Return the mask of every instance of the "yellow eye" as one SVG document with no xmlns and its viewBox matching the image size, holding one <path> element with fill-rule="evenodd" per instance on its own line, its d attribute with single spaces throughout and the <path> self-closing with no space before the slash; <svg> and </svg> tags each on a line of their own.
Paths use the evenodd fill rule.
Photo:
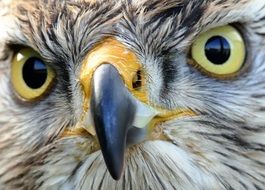
<svg viewBox="0 0 265 190">
<path fill-rule="evenodd" d="M 245 44 L 243 38 L 237 29 L 229 25 L 225 26 L 219 27 L 208 31 L 199 36 L 197 40 L 193 44 L 191 50 L 191 56 L 195 63 L 195 67 L 197 67 L 206 73 L 216 77 L 228 77 L 232 76 L 236 74 L 240 71 L 244 64 L 246 55 L 246 49 Z"/>
<path fill-rule="evenodd" d="M 38 53 L 33 50 L 29 48 L 25 48 L 16 53 L 12 61 L 11 70 L 11 78 L 12 84 L 15 90 L 20 97 L 25 100 L 34 100 L 44 95 L 49 89 L 55 77 L 54 70 L 47 65 L 42 59 Z"/>
</svg>

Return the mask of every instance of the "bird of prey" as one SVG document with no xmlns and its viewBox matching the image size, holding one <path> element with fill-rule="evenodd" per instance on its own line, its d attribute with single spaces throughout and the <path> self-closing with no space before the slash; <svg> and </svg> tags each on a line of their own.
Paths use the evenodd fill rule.
<svg viewBox="0 0 265 190">
<path fill-rule="evenodd" d="M 86 0 L 0 0 L 0 189 L 73 189 L 78 190 L 93 189 L 130 189 L 134 190 L 151 189 L 209 190 L 218 189 L 265 189 L 265 0 Z"/>
</svg>

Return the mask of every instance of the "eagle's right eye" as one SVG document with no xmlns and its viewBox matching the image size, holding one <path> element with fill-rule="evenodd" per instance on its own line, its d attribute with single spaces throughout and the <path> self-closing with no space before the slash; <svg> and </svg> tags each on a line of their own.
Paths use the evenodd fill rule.
<svg viewBox="0 0 265 190">
<path fill-rule="evenodd" d="M 15 54 L 12 62 L 11 71 L 11 80 L 14 88 L 19 97 L 25 100 L 33 100 L 37 99 L 41 97 L 49 90 L 52 83 L 55 77 L 55 72 L 50 66 L 46 64 L 37 52 L 29 48 L 24 48 Z"/>
</svg>

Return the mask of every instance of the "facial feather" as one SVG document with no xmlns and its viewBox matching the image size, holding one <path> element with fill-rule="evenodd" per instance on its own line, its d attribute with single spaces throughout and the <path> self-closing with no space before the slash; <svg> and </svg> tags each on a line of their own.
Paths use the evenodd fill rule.
<svg viewBox="0 0 265 190">
<path fill-rule="evenodd" d="M 0 162 L 0 189 L 7 189 L 102 189 L 141 189 L 146 188 L 159 189 L 261 189 L 265 186 L 264 139 L 265 135 L 264 122 L 265 93 L 264 38 L 264 2 L 260 0 L 252 1 L 235 0 L 191 1 L 169 0 L 171 1 L 138 1 L 100 4 L 87 2 L 54 1 L 24 4 L 11 4 L 18 10 L 9 14 L 15 21 L 5 23 L 5 31 L 0 43 L 4 50 L 0 51 L 1 58 L 0 65 L 0 154 L 5 156 Z M 97 143 L 94 139 L 81 137 L 59 138 L 60 134 L 64 128 L 74 125 L 81 115 L 82 95 L 78 78 L 82 57 L 99 41 L 106 36 L 114 36 L 137 54 L 147 73 L 146 77 L 148 88 L 150 103 L 166 108 L 188 107 L 199 114 L 195 117 L 187 117 L 160 124 L 161 128 L 170 141 L 148 141 L 132 147 L 127 151 L 125 172 L 123 178 L 117 182 L 112 179 L 107 171 Z M 204 75 L 188 64 L 189 50 L 191 44 L 198 35 L 214 27 L 228 23 L 237 23 L 248 45 L 248 53 L 246 62 L 249 66 L 246 72 L 233 80 L 225 81 L 217 80 Z M 58 72 L 58 82 L 48 97 L 34 104 L 22 103 L 14 94 L 9 77 L 12 54 L 12 44 L 29 46 L 37 50 Z M 7 12 L 2 9 L 1 17 L 6 17 Z"/>
</svg>

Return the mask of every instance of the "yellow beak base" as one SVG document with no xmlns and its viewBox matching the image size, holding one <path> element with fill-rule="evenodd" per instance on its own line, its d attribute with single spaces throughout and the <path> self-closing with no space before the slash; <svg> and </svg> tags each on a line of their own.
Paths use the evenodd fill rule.
<svg viewBox="0 0 265 190">
<path fill-rule="evenodd" d="M 97 45 L 84 59 L 82 69 L 81 67 L 80 81 L 82 85 L 85 95 L 85 105 L 87 105 L 85 109 L 86 111 L 88 108 L 88 100 L 91 95 L 91 82 L 93 74 L 98 67 L 103 64 L 110 64 L 114 66 L 118 71 L 123 79 L 126 86 L 132 93 L 136 97 L 143 102 L 147 102 L 147 97 L 146 93 L 143 88 L 141 90 L 133 88 L 133 83 L 137 74 L 137 72 L 141 71 L 141 65 L 138 59 L 135 54 L 126 48 L 123 44 L 116 40 L 112 38 L 107 38 Z M 143 80 L 143 77 L 140 78 Z"/>
</svg>

